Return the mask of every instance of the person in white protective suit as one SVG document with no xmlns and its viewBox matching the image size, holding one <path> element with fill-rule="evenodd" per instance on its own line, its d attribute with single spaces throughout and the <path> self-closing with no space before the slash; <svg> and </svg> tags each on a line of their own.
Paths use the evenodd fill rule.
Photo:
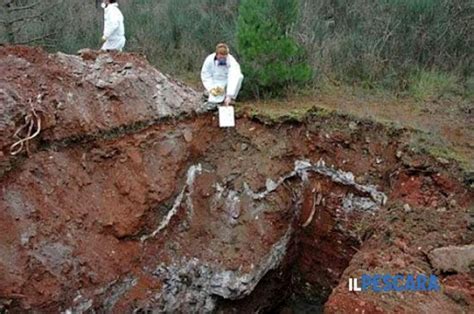
<svg viewBox="0 0 474 314">
<path fill-rule="evenodd" d="M 102 39 L 104 42 L 100 50 L 115 50 L 122 51 L 125 44 L 126 38 L 125 40 L 124 20 L 123 16 L 118 6 L 117 0 L 104 0 L 101 6 L 104 10 L 104 30 Z"/>
<path fill-rule="evenodd" d="M 201 72 L 201 79 L 204 86 L 209 95 L 208 103 L 213 104 L 224 103 L 224 105 L 229 105 L 236 99 L 241 87 L 243 79 L 239 63 L 236 60 L 229 52 L 228 45 L 221 43 L 216 46 L 216 52 L 209 55 L 204 61 Z"/>
</svg>

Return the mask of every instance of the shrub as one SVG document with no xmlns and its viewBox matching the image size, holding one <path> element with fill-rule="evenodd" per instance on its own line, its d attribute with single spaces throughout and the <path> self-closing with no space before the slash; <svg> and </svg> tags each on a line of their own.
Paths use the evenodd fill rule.
<svg viewBox="0 0 474 314">
<path fill-rule="evenodd" d="M 379 1 L 325 0 L 318 1 L 302 0 L 300 4 L 302 9 L 302 16 L 299 20 L 297 31 L 301 42 L 311 52 L 310 64 L 315 69 L 319 69 L 333 80 L 366 85 L 397 89 L 407 86 L 402 82 L 408 81 L 414 69 L 421 68 L 454 73 L 459 76 L 467 74 L 472 67 L 472 55 L 471 48 L 474 44 L 472 16 L 474 7 L 468 1 L 458 0 L 383 0 Z"/>
<path fill-rule="evenodd" d="M 297 0 L 244 0 L 240 3 L 237 34 L 238 49 L 243 71 L 246 78 L 245 87 L 257 97 L 264 97 L 283 94 L 288 86 L 295 86 L 308 81 L 311 77 L 311 71 L 305 59 L 305 53 L 293 38 L 289 36 L 289 32 L 296 20 L 298 13 Z"/>
<path fill-rule="evenodd" d="M 175 74 L 197 73 L 200 69 L 206 55 L 214 51 L 215 45 L 221 41 L 228 42 L 232 49 L 234 39 L 238 0 L 227 1 L 223 0 L 165 0 L 161 1 L 149 0 L 135 0 L 129 5 L 124 7 L 124 14 L 126 18 L 126 24 L 128 44 L 127 49 L 138 51 L 146 54 L 152 63 L 158 66 L 161 70 Z"/>
</svg>

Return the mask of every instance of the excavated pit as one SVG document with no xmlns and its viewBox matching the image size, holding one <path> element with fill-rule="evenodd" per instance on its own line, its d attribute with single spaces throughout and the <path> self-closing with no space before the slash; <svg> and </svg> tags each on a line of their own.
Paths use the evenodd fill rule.
<svg viewBox="0 0 474 314">
<path fill-rule="evenodd" d="M 432 265 L 427 255 L 435 248 L 467 245 L 473 242 L 472 221 L 468 211 L 474 200 L 473 194 L 455 175 L 459 172 L 454 165 L 439 164 L 430 157 L 416 155 L 407 147 L 406 130 L 393 130 L 369 121 L 359 121 L 336 114 L 327 115 L 315 108 L 299 123 L 281 121 L 268 126 L 262 117 L 248 118 L 246 112 L 239 112 L 236 129 L 219 129 L 215 113 L 202 113 L 200 94 L 153 69 L 139 56 L 124 54 L 113 55 L 84 50 L 80 56 L 49 55 L 40 50 L 24 47 L 0 47 L 0 98 L 2 102 L 0 229 L 0 312 L 175 312 L 318 312 L 343 312 L 357 308 L 372 312 L 429 310 L 433 312 L 469 311 L 473 305 L 472 279 L 467 272 L 444 272 Z M 401 272 L 438 273 L 444 286 L 443 294 L 381 295 L 348 293 L 346 279 L 367 272 Z M 42 118 L 41 134 L 29 142 L 29 157 L 24 151 L 15 157 L 8 154 L 16 132 L 33 109 Z"/>
</svg>

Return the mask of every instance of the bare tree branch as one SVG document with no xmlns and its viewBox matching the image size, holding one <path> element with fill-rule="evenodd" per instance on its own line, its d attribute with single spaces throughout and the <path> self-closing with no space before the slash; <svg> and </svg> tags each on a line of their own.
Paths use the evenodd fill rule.
<svg viewBox="0 0 474 314">
<path fill-rule="evenodd" d="M 0 0 L 2 3 L 0 6 L 4 9 L 1 14 L 0 25 L 4 27 L 7 40 L 10 44 L 27 44 L 39 41 L 50 37 L 57 33 L 44 34 L 45 30 L 33 30 L 33 33 L 25 34 L 22 35 L 23 29 L 27 26 L 38 22 L 43 24 L 43 18 L 57 6 L 65 1 L 61 0 L 50 0 L 48 4 L 44 0 L 45 6 L 41 0 L 16 1 L 10 0 Z M 22 41 L 18 42 L 18 37 L 27 38 Z M 32 38 L 36 35 L 42 35 L 38 37 Z M 28 36 L 33 39 L 28 40 Z"/>
<path fill-rule="evenodd" d="M 38 2 L 32 3 L 32 4 L 19 7 L 10 7 L 6 9 L 11 12 L 20 11 L 31 9 L 40 4 L 40 1 L 36 1 Z"/>
<path fill-rule="evenodd" d="M 47 39 L 52 36 L 56 35 L 57 33 L 58 32 L 55 32 L 47 34 L 23 41 L 17 42 L 15 44 L 23 45 L 33 43 L 31 42 L 35 42 Z"/>
<path fill-rule="evenodd" d="M 29 16 L 25 16 L 14 19 L 7 22 L 7 24 L 12 24 L 20 22 L 24 22 L 29 21 L 40 18 L 45 14 L 45 12 L 41 12 L 41 13 L 35 15 Z"/>
<path fill-rule="evenodd" d="M 26 23 L 20 23 L 19 25 L 18 23 L 15 29 L 12 25 L 12 29 L 13 33 L 18 34 L 23 30 L 26 25 L 29 25 Z"/>
</svg>

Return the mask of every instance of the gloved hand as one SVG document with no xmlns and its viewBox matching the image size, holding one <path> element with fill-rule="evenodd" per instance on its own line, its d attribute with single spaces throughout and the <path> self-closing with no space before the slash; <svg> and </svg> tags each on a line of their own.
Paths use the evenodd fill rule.
<svg viewBox="0 0 474 314">
<path fill-rule="evenodd" d="M 226 96 L 224 101 L 224 105 L 227 106 L 229 106 L 231 103 L 231 98 L 230 96 Z"/>
</svg>

